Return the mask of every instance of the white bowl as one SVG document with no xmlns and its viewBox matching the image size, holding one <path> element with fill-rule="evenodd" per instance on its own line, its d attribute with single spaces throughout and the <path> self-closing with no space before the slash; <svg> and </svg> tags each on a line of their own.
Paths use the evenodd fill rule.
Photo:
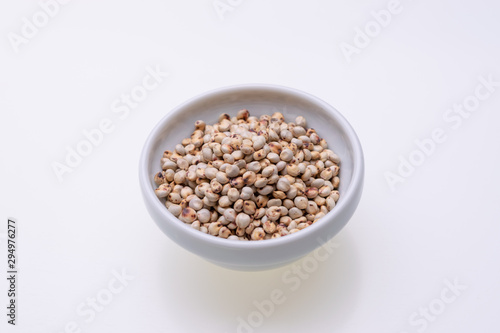
<svg viewBox="0 0 500 333">
<path fill-rule="evenodd" d="M 339 112 L 327 103 L 309 94 L 293 89 L 280 86 L 257 84 L 247 84 L 227 87 L 213 90 L 195 97 L 180 105 L 163 117 L 150 134 L 146 141 L 140 158 L 139 171 L 140 185 L 145 204 L 151 216 L 162 231 L 179 245 L 211 262 L 224 267 L 240 270 L 261 270 L 275 268 L 292 262 L 309 253 L 337 234 L 346 224 L 353 214 L 359 202 L 362 192 L 364 173 L 364 164 L 362 148 L 353 128 Z M 285 115 L 286 121 L 294 121 L 299 114 L 305 116 L 309 127 L 315 128 L 319 136 L 325 138 L 330 148 L 341 158 L 340 171 L 340 198 L 334 209 L 321 219 L 307 228 L 293 234 L 274 239 L 259 241 L 239 241 L 220 238 L 203 233 L 182 222 L 172 215 L 154 193 L 156 186 L 153 179 L 155 174 L 161 170 L 160 161 L 164 150 L 171 150 L 194 130 L 194 122 L 199 119 L 204 120 L 207 124 L 216 123 L 220 113 L 227 113 L 234 117 L 239 109 L 248 109 L 253 117 L 280 111 Z"/>
</svg>

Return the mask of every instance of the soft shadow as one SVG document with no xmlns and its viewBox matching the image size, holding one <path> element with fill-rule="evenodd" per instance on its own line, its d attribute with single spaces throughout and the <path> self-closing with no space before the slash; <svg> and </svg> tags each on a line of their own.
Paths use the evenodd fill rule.
<svg viewBox="0 0 500 333">
<path fill-rule="evenodd" d="M 321 262 L 317 261 L 313 253 L 294 263 L 277 269 L 258 272 L 240 272 L 219 267 L 193 255 L 186 253 L 184 260 L 174 260 L 165 253 L 165 260 L 159 270 L 161 276 L 165 306 L 169 310 L 168 319 L 182 322 L 187 332 L 201 331 L 206 332 L 236 332 L 241 318 L 248 321 L 248 316 L 252 314 L 258 325 L 250 325 L 254 332 L 272 331 L 276 332 L 287 331 L 308 332 L 311 328 L 310 321 L 318 321 L 329 324 L 324 328 L 324 332 L 330 332 L 332 328 L 338 329 L 346 323 L 354 310 L 358 298 L 359 276 L 359 267 L 355 245 L 349 235 L 344 231 L 329 241 L 339 245 L 328 256 L 324 250 L 320 253 L 327 259 Z M 282 303 L 274 305 L 270 315 L 259 322 L 259 314 L 255 315 L 258 310 L 255 304 L 270 304 L 271 292 L 276 289 L 282 292 Z M 300 267 L 302 273 L 296 273 L 293 267 Z M 303 270 L 305 264 L 310 273 Z M 246 329 L 240 332 L 251 332 Z"/>
</svg>

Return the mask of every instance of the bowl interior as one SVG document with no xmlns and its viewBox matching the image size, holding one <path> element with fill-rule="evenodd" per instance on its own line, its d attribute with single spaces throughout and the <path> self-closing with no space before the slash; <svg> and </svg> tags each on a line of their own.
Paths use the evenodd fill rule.
<svg viewBox="0 0 500 333">
<path fill-rule="evenodd" d="M 160 160 L 164 150 L 171 150 L 185 138 L 190 136 L 194 129 L 194 122 L 200 119 L 209 124 L 216 123 L 219 115 L 225 113 L 234 116 L 238 110 L 248 109 L 253 117 L 276 112 L 283 113 L 287 122 L 294 121 L 297 116 L 302 115 L 307 119 L 307 126 L 315 129 L 320 137 L 325 138 L 330 149 L 334 151 L 341 159 L 340 180 L 340 198 L 338 204 L 342 203 L 343 195 L 350 185 L 354 170 L 353 146 L 348 137 L 345 126 L 346 121 L 337 111 L 333 114 L 330 106 L 309 95 L 285 88 L 269 87 L 236 87 L 222 90 L 188 101 L 166 116 L 158 125 L 153 132 L 152 142 L 147 158 L 147 171 L 152 192 L 156 187 L 152 177 L 161 170 Z"/>
</svg>

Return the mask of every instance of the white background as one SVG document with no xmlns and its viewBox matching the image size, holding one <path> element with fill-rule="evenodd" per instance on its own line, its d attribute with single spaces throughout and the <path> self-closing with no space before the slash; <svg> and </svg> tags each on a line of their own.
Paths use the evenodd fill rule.
<svg viewBox="0 0 500 333">
<path fill-rule="evenodd" d="M 37 1 L 2 1 L 0 5 L 0 197 L 1 269 L 6 270 L 5 236 L 7 216 L 18 219 L 19 293 L 17 326 L 6 325 L 7 283 L 3 277 L 0 284 L 1 332 L 64 332 L 67 324 L 75 321 L 79 332 L 236 332 L 239 317 L 247 319 L 256 309 L 254 302 L 267 301 L 272 290 L 282 290 L 286 300 L 252 330 L 256 332 L 497 332 L 500 328 L 499 205 L 499 135 L 500 86 L 456 129 L 442 118 L 450 107 L 473 95 L 480 75 L 500 82 L 499 1 L 401 0 L 401 12 L 348 62 L 339 45 L 344 42 L 353 45 L 357 27 L 363 29 L 373 18 L 370 12 L 386 9 L 389 1 L 299 1 L 231 0 L 235 6 L 220 19 L 211 0 L 181 1 L 71 1 L 15 51 L 8 34 L 21 34 L 24 16 L 29 20 L 41 9 Z M 140 150 L 153 125 L 176 105 L 206 90 L 238 83 L 275 83 L 301 89 L 328 101 L 345 115 L 359 135 L 366 156 L 366 181 L 363 199 L 348 226 L 333 240 L 339 248 L 301 281 L 297 291 L 282 278 L 290 276 L 293 265 L 265 272 L 246 273 L 221 269 L 183 250 L 159 231 L 146 211 L 139 191 L 137 171 Z M 114 123 L 114 130 L 59 183 L 51 165 L 64 162 L 68 147 L 75 148 L 84 138 L 82 131 L 94 129 L 106 117 Z M 436 127 L 444 130 L 447 138 L 392 192 L 384 174 L 397 171 L 400 155 L 407 159 L 417 148 L 415 141 L 429 138 Z M 147 67 L 158 67 L 171 74 L 122 120 L 112 111 L 111 104 L 143 81 Z M 90 298 L 105 294 L 114 274 L 123 270 L 134 279 L 91 319 L 76 312 Z M 450 298 L 445 280 L 467 287 L 448 304 L 440 300 L 442 292 Z M 409 322 L 412 314 L 430 306 L 439 314 L 421 323 Z"/>
</svg>

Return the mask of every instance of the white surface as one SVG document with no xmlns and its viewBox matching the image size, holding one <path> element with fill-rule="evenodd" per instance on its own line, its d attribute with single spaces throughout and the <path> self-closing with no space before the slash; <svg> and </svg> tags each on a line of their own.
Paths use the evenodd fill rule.
<svg viewBox="0 0 500 333">
<path fill-rule="evenodd" d="M 66 324 L 75 320 L 82 332 L 236 332 L 238 315 L 245 318 L 256 309 L 253 302 L 267 300 L 274 289 L 282 290 L 286 299 L 254 332 L 481 332 L 499 331 L 498 314 L 500 303 L 499 229 L 499 128 L 500 86 L 456 131 L 442 119 L 447 109 L 475 92 L 479 77 L 491 75 L 500 82 L 499 3 L 491 0 L 473 1 L 401 1 L 404 9 L 348 64 L 338 45 L 354 40 L 355 28 L 371 21 L 370 11 L 387 8 L 388 1 L 230 1 L 238 5 L 222 22 L 212 8 L 212 1 L 120 1 L 94 2 L 73 0 L 15 54 L 6 35 L 21 32 L 22 18 L 40 10 L 37 1 L 2 1 L 0 7 L 0 129 L 1 233 L 5 232 L 7 216 L 17 217 L 19 224 L 19 301 L 18 326 L 9 327 L 2 309 L 1 332 L 63 332 Z M 291 266 L 260 273 L 233 272 L 214 266 L 179 248 L 158 230 L 144 208 L 138 186 L 137 165 L 140 149 L 151 128 L 168 110 L 195 94 L 220 86 L 251 82 L 282 84 L 310 92 L 337 107 L 354 126 L 364 146 L 366 161 L 366 187 L 359 209 L 345 229 L 334 240 L 339 247 L 292 291 Z M 60 183 L 51 168 L 53 161 L 63 162 L 67 146 L 73 147 L 84 138 L 81 131 L 95 128 L 104 117 L 112 120 L 116 128 Z M 407 157 L 416 147 L 413 140 L 428 138 L 438 126 L 448 137 L 393 193 L 385 180 L 384 172 L 397 170 L 399 154 Z M 112 102 L 141 82 L 148 68 L 158 65 L 172 74 L 123 120 L 111 111 Z M 113 279 L 113 270 L 123 270 L 136 277 L 89 322 L 75 311 L 81 303 L 103 291 Z M 411 325 L 408 318 L 420 308 L 442 305 L 441 294 L 448 298 L 446 279 L 468 286 L 430 322 Z M 2 272 L 6 265 L 5 240 L 0 238 Z M 0 285 L 0 304 L 6 304 L 6 279 Z"/>
</svg>

